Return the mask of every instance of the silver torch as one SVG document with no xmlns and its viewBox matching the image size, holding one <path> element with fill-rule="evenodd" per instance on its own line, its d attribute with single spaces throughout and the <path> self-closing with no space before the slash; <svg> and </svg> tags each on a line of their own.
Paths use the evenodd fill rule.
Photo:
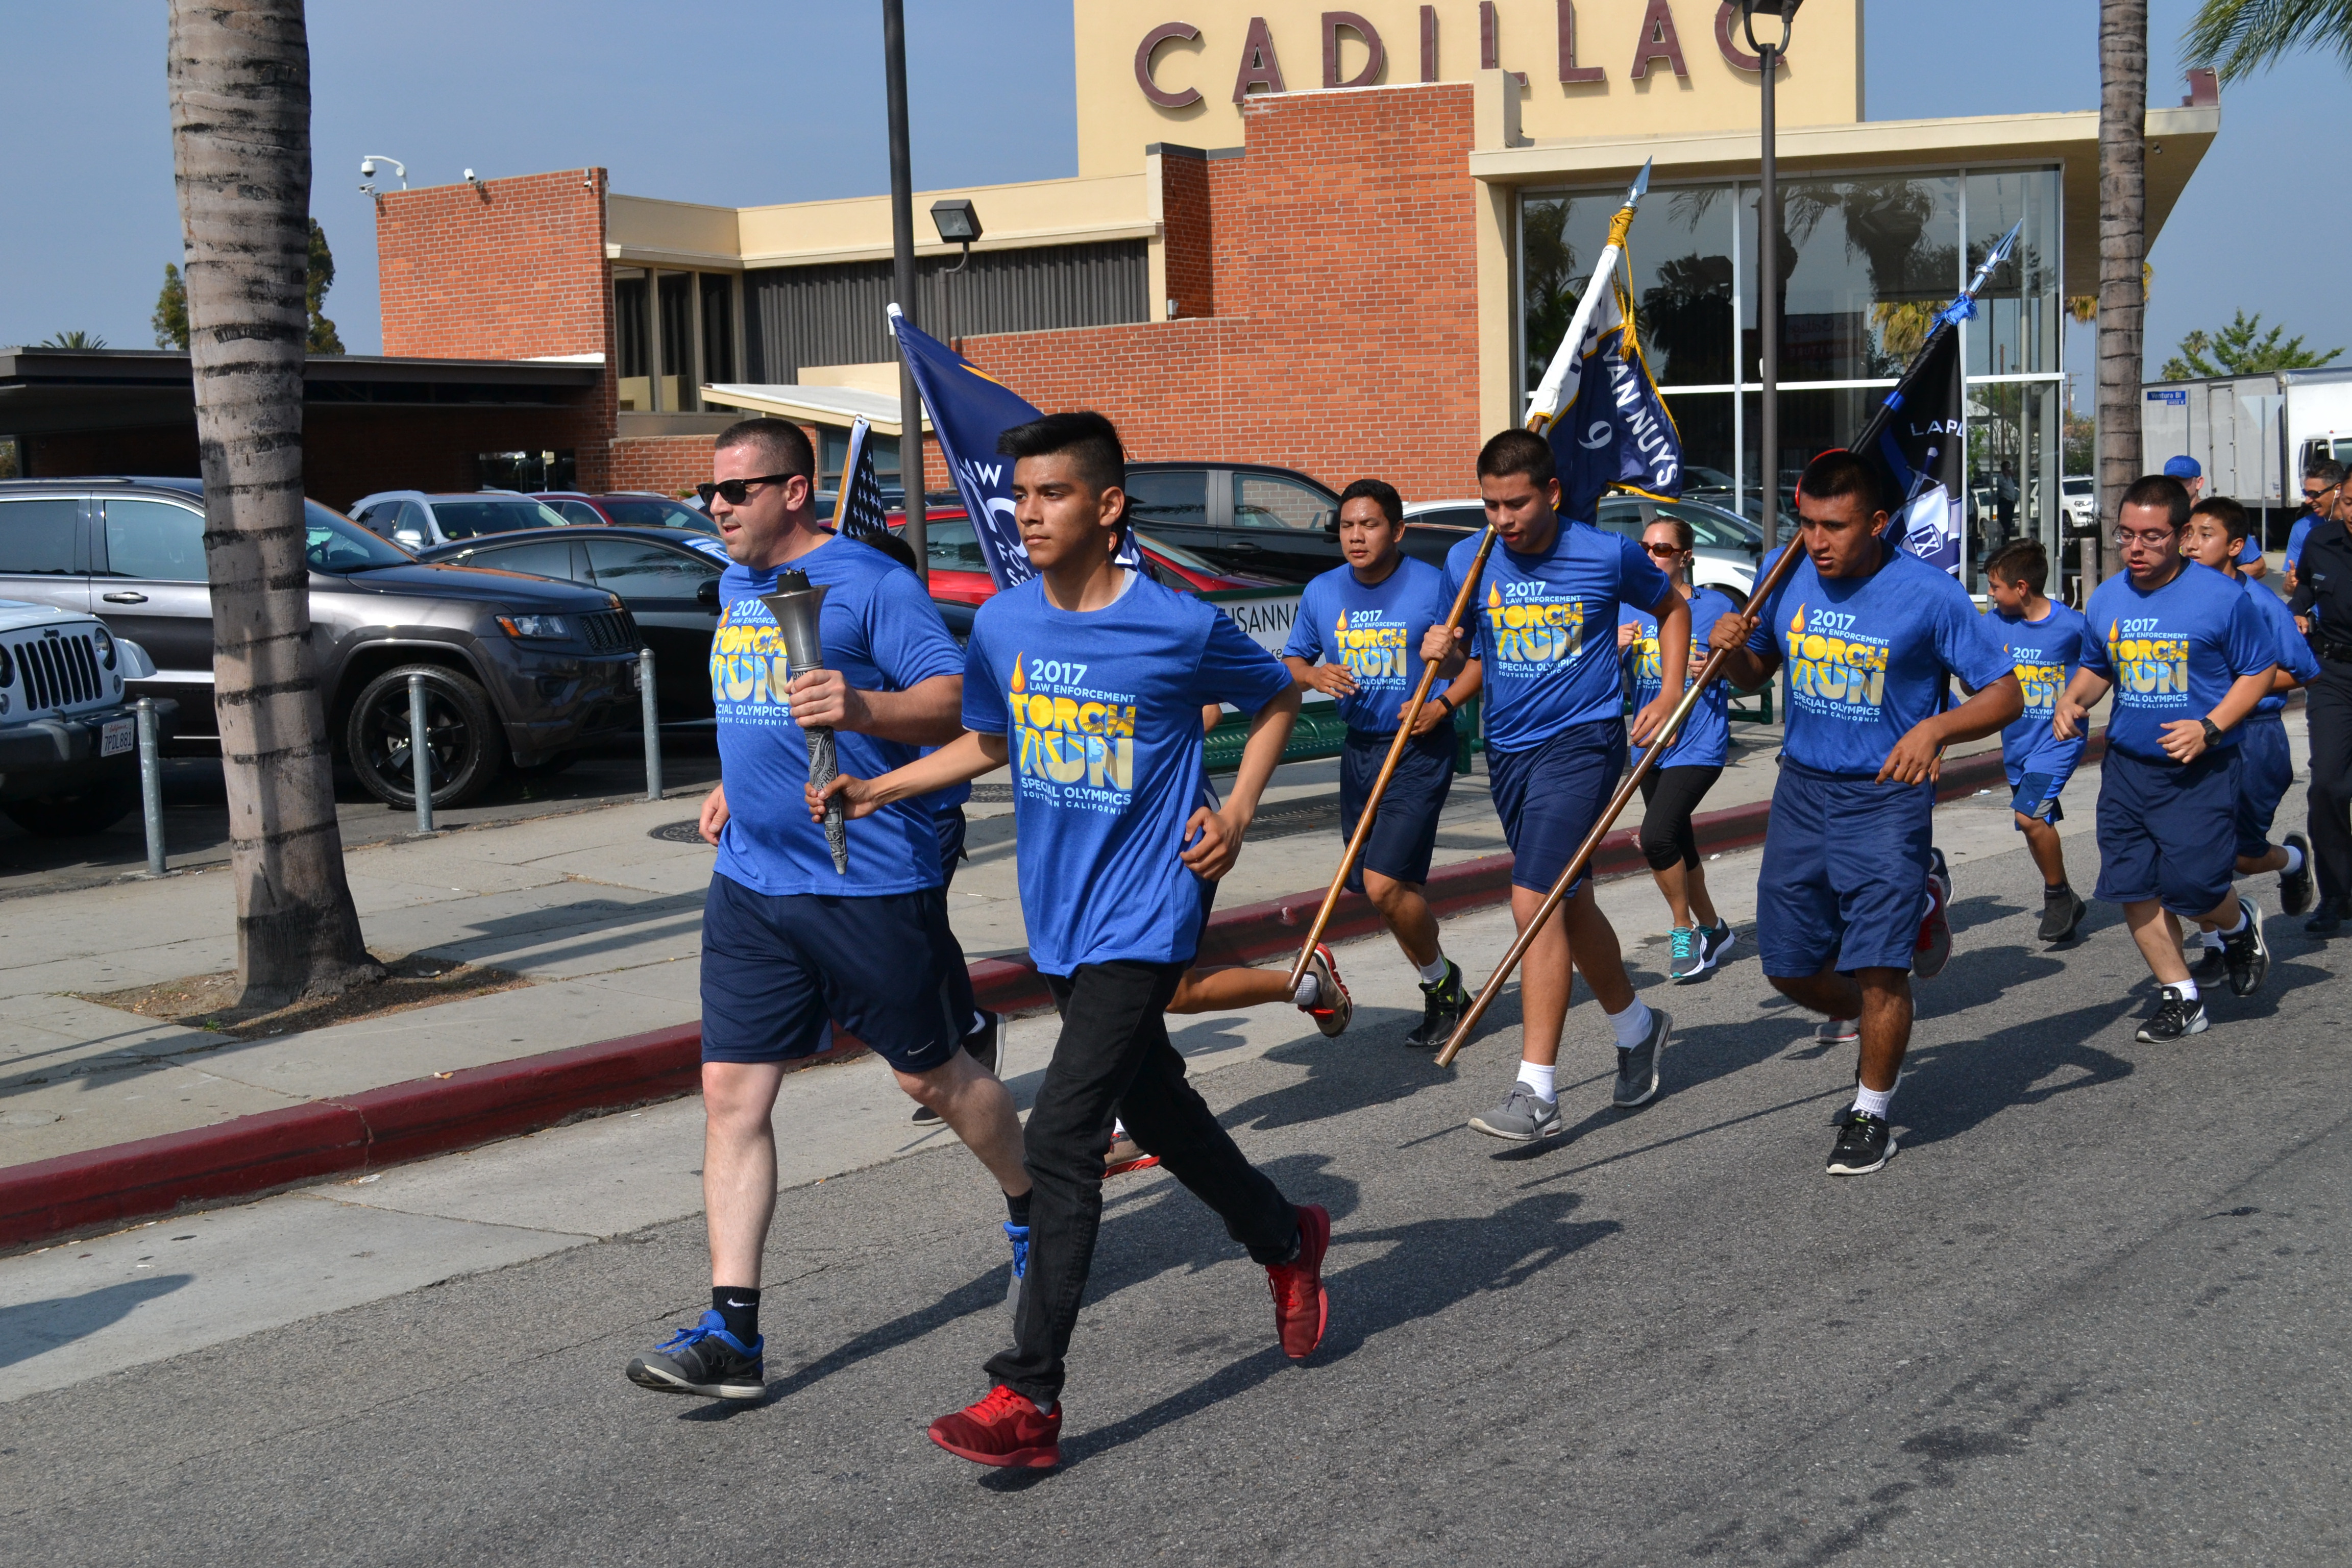
<svg viewBox="0 0 2352 1568">
<path fill-rule="evenodd" d="M 824 666 L 818 618 L 827 587 L 811 585 L 805 573 L 789 569 L 779 574 L 777 592 L 761 597 L 774 619 L 786 655 L 788 679 Z M 810 784 L 821 790 L 838 775 L 835 737 L 831 727 L 803 725 L 808 746 Z M 846 875 L 847 838 L 843 807 L 837 797 L 828 800 L 824 818 L 824 831 L 835 871 Z"/>
</svg>

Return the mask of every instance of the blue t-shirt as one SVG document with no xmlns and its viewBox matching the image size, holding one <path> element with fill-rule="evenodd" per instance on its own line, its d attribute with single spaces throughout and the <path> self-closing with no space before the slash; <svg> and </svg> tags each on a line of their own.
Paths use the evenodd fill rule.
<svg viewBox="0 0 2352 1568">
<path fill-rule="evenodd" d="M 710 668 L 722 773 L 730 817 L 721 834 L 716 870 L 762 894 L 888 895 L 941 885 L 940 853 L 929 800 L 902 801 L 848 824 L 847 874 L 835 872 L 822 826 L 812 820 L 803 794 L 808 776 L 807 740 L 792 718 L 784 689 L 792 675 L 771 613 L 759 595 L 775 591 L 779 573 L 730 564 L 719 581 L 722 612 L 711 643 Z M 818 622 L 825 664 L 862 690 L 901 691 L 934 676 L 961 674 L 964 659 L 915 575 L 879 552 L 853 541 L 833 540 L 787 563 L 826 590 Z M 912 762 L 918 747 L 838 730 L 835 749 L 842 772 L 870 778 Z"/>
<path fill-rule="evenodd" d="M 2160 588 L 2143 593 L 2126 572 L 2109 579 L 2093 592 L 2087 613 L 2095 636 L 2084 649 L 2083 667 L 2113 683 L 2114 706 L 2107 731 L 2109 746 L 2138 760 L 2168 765 L 2172 761 L 2160 745 L 2165 724 L 2204 718 L 2217 706 L 2238 678 L 2269 670 L 2279 657 L 2273 635 L 2253 601 L 2233 578 L 2191 560 Z M 2221 736 L 2222 748 L 2237 744 L 2234 729 Z"/>
<path fill-rule="evenodd" d="M 1334 702 L 1349 730 L 1391 736 L 1401 721 L 1401 710 L 1421 677 L 1421 640 L 1431 625 L 1442 624 L 1451 605 L 1438 568 L 1408 556 L 1382 582 L 1367 587 L 1346 563 L 1311 579 L 1302 590 L 1299 608 L 1283 654 L 1312 663 L 1344 663 L 1356 682 L 1357 691 Z"/>
<path fill-rule="evenodd" d="M 1722 766 L 1727 759 L 1729 686 L 1718 679 L 1692 710 L 1675 745 L 1659 760 L 1659 766 Z M 1636 636 L 1625 653 L 1632 678 L 1633 704 L 1637 710 L 1657 698 L 1664 685 L 1657 618 L 1649 609 L 1630 609 L 1624 619 L 1636 626 Z M 1715 589 L 1700 587 L 1689 602 L 1691 614 L 1691 647 L 1687 662 L 1685 690 L 1696 679 L 1707 656 L 1709 632 L 1720 617 L 1736 613 L 1734 603 Z M 1645 749 L 1634 748 L 1631 759 L 1638 764 Z"/>
<path fill-rule="evenodd" d="M 1496 541 L 1468 617 L 1470 655 L 1482 660 L 1486 727 L 1489 748 L 1504 752 L 1529 750 L 1574 724 L 1622 718 L 1622 688 L 1615 647 L 1621 605 L 1654 608 L 1672 591 L 1670 582 L 1632 539 L 1562 518 L 1552 547 L 1540 555 L 1520 555 Z M 1449 608 L 1476 554 L 1480 536 L 1473 533 L 1448 551 L 1442 588 Z"/>
<path fill-rule="evenodd" d="M 2307 511 L 2292 525 L 2284 556 L 2284 568 L 2289 571 L 2296 571 L 2302 551 L 2317 519 L 2315 515 Z"/>
<path fill-rule="evenodd" d="M 1782 754 L 1803 766 L 1836 775 L 1875 777 L 1895 745 L 1907 731 L 1943 710 L 1950 676 L 1979 691 L 2011 672 L 2010 658 L 2000 640 L 1953 575 L 1905 551 L 1882 542 L 1884 564 L 1868 577 L 1823 579 L 1808 556 L 1762 605 L 1748 647 L 1779 657 L 1788 668 L 1789 706 Z"/>
<path fill-rule="evenodd" d="M 1005 737 L 1013 770 L 1019 879 L 1031 958 L 1041 972 L 1066 976 L 1081 964 L 1125 959 L 1164 963 L 1189 960 L 1197 950 L 1205 886 L 1179 858 L 1188 818 L 1206 798 L 1202 709 L 1214 702 L 1254 712 L 1294 685 L 1290 670 L 1213 606 L 1131 573 L 1120 598 L 1097 611 L 1070 613 L 1048 603 L 1040 578 L 998 593 L 979 609 L 968 644 L 962 720 L 969 730 Z"/>
<path fill-rule="evenodd" d="M 1990 618 L 1992 630 L 2002 638 L 2023 694 L 2024 707 L 2020 717 L 2002 731 L 2002 749 L 2005 763 L 2020 764 L 2038 754 L 2082 751 L 2086 742 L 2082 734 L 2063 742 L 2054 736 L 2053 725 L 2057 700 L 2082 661 L 2084 647 L 2092 640 L 2089 621 L 2080 611 L 2053 600 L 2044 617 L 2034 622 L 1996 611 Z"/>
<path fill-rule="evenodd" d="M 2241 584 L 2269 628 L 2277 647 L 2277 661 L 2298 681 L 2308 682 L 2321 673 L 2315 655 L 2284 600 L 2262 581 L 2242 580 Z M 2285 692 L 2263 696 L 2254 709 L 2255 715 L 2275 715 L 2284 710 L 2287 699 Z"/>
</svg>

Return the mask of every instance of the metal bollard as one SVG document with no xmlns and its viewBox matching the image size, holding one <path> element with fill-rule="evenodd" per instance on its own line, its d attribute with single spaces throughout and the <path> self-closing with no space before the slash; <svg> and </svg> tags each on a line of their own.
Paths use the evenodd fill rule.
<svg viewBox="0 0 2352 1568">
<path fill-rule="evenodd" d="M 408 683 L 412 761 L 416 834 L 428 834 L 435 831 L 432 795 L 431 764 L 426 712 L 425 677 L 412 673 Z"/>
<path fill-rule="evenodd" d="M 158 877 L 165 874 L 165 846 L 162 807 L 159 747 L 156 719 L 152 698 L 142 697 L 136 702 L 137 746 L 149 875 Z"/>
<path fill-rule="evenodd" d="M 653 649 L 640 649 L 639 663 L 646 782 L 646 800 L 654 801 L 663 799 L 664 791 L 656 680 L 656 657 Z"/>
</svg>

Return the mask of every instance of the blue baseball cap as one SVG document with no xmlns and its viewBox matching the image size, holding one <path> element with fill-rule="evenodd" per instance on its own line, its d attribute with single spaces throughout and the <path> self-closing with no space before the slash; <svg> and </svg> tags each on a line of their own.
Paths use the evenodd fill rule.
<svg viewBox="0 0 2352 1568">
<path fill-rule="evenodd" d="M 2201 467 L 2194 458 L 2187 455 L 2179 455 L 2168 459 L 2161 471 L 2167 476 L 2181 479 L 2186 479 L 2201 478 Z"/>
</svg>

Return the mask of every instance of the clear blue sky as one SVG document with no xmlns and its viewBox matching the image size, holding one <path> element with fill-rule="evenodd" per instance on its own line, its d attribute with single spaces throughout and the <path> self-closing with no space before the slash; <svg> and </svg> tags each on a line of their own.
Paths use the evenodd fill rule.
<svg viewBox="0 0 2352 1568">
<path fill-rule="evenodd" d="M 452 182 L 469 165 L 487 177 L 603 163 L 621 192 L 736 205 L 877 193 L 887 188 L 878 5 L 870 0 L 312 0 L 314 208 L 334 247 L 340 274 L 327 308 L 353 353 L 379 349 L 372 210 L 355 188 L 362 153 L 403 158 L 415 184 Z M 33 342 L 66 328 L 91 330 L 117 347 L 144 347 L 163 265 L 179 257 L 165 103 L 162 0 L 81 0 L 0 9 L 0 47 L 12 68 L 0 121 L 0 343 Z M 2351 83 L 2333 58 L 2305 57 L 2225 91 L 2223 129 L 2150 256 L 2158 275 L 2147 324 L 2151 368 L 2187 330 L 2256 309 L 2322 346 L 2352 345 L 2352 301 L 2335 257 L 2347 229 L 2334 172 L 2352 165 Z M 1065 176 L 1076 169 L 1069 0 L 907 0 L 918 187 Z M 1981 0 L 1962 9 L 1905 0 L 1871 0 L 1866 28 L 1868 108 L 1875 119 L 2093 108 L 2097 100 L 2094 0 Z M 2181 96 L 2173 53 L 2190 0 L 2151 0 L 2152 98 L 2168 103 Z M 2078 374 L 2090 367 L 2085 333 L 2068 353 Z M 2326 205 L 2307 227 L 2297 208 L 2316 195 Z"/>
</svg>

